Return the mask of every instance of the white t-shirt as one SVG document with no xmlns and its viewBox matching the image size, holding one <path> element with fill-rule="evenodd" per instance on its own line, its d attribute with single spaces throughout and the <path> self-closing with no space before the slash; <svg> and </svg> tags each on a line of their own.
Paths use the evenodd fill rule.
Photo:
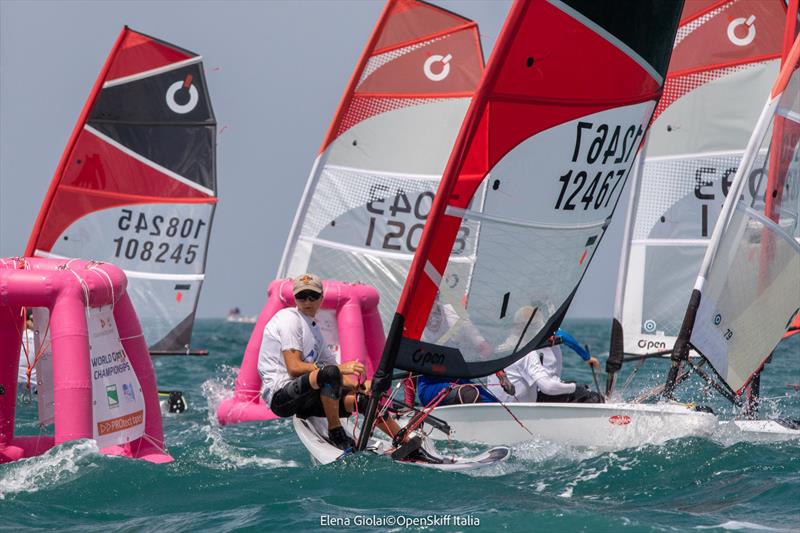
<svg viewBox="0 0 800 533">
<path fill-rule="evenodd" d="M 540 390 L 544 393 L 550 395 L 568 394 L 574 392 L 576 388 L 575 384 L 561 382 L 560 375 L 562 364 L 561 351 L 559 346 L 555 346 L 532 351 L 505 369 L 507 377 L 515 388 L 515 395 L 511 396 L 505 393 L 494 375 L 490 376 L 488 382 L 490 389 L 501 402 L 535 402 L 537 398 L 537 391 Z"/>
<path fill-rule="evenodd" d="M 293 379 L 288 372 L 282 351 L 293 350 L 301 351 L 303 362 L 319 362 L 327 364 L 336 364 L 336 358 L 330 351 L 325 343 L 323 336 L 315 320 L 301 313 L 296 307 L 282 309 L 275 314 L 265 327 L 258 359 L 258 371 L 263 382 L 262 395 L 268 406 L 271 402 L 272 395 L 278 390 Z"/>
<path fill-rule="evenodd" d="M 33 363 L 36 353 L 34 343 L 34 332 L 26 328 L 22 336 L 22 345 L 20 350 L 20 354 L 17 385 L 18 395 L 26 392 L 28 362 Z M 35 392 L 37 388 L 36 373 L 36 368 L 31 369 L 31 393 Z M 26 345 L 27 347 L 27 359 L 26 356 Z"/>
</svg>

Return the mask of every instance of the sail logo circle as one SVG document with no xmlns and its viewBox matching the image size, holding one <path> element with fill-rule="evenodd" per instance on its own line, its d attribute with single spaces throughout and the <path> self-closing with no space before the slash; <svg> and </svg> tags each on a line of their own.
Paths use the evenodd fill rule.
<svg viewBox="0 0 800 533">
<path fill-rule="evenodd" d="M 450 66 L 449 62 L 452 60 L 452 55 L 448 54 L 444 56 L 436 54 L 429 57 L 425 62 L 423 67 L 423 71 L 426 77 L 432 81 L 441 81 L 447 78 L 450 72 Z M 433 68 L 436 63 L 441 63 L 442 65 L 439 72 L 434 72 Z"/>
<path fill-rule="evenodd" d="M 754 25 L 756 17 L 752 15 L 746 19 L 743 17 L 737 18 L 731 21 L 727 28 L 727 35 L 729 40 L 736 46 L 746 46 L 752 43 L 756 35 L 756 29 Z M 747 28 L 747 32 L 744 37 L 737 36 L 736 29 L 743 25 Z"/>
<path fill-rule="evenodd" d="M 178 103 L 175 97 L 177 93 L 184 85 L 184 81 L 178 81 L 169 86 L 166 93 L 166 102 L 168 107 L 174 112 L 180 114 L 185 114 L 191 112 L 197 105 L 199 101 L 199 94 L 193 83 L 188 86 L 189 98 L 188 102 L 182 104 Z"/>
<path fill-rule="evenodd" d="M 714 323 L 715 325 L 719 325 L 721 322 L 721 316 L 722 315 L 718 314 L 714 317 Z"/>
<path fill-rule="evenodd" d="M 646 320 L 643 325 L 645 331 L 647 332 L 651 332 L 655 331 L 656 327 L 656 322 L 651 319 Z"/>
</svg>

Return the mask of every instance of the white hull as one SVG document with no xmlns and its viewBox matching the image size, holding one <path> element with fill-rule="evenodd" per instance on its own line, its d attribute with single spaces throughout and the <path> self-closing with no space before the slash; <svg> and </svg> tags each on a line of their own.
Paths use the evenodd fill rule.
<svg viewBox="0 0 800 533">
<path fill-rule="evenodd" d="M 451 428 L 451 438 L 462 441 L 470 441 L 493 445 L 508 445 L 535 439 L 547 440 L 561 444 L 609 449 L 619 449 L 650 444 L 659 444 L 667 440 L 694 435 L 710 435 L 718 426 L 717 417 L 711 413 L 699 412 L 678 404 L 625 404 L 511 403 L 506 405 L 530 432 L 526 431 L 500 404 L 483 403 L 479 404 L 457 405 L 436 408 L 432 414 L 448 423 Z M 435 431 L 430 436 L 436 439 L 447 439 L 443 433 Z"/>
<path fill-rule="evenodd" d="M 723 426 L 732 423 L 741 431 L 754 439 L 775 440 L 784 440 L 800 438 L 800 429 L 794 429 L 775 420 L 737 420 L 735 421 L 728 421 L 720 422 Z"/>
<path fill-rule="evenodd" d="M 293 426 L 299 438 L 317 464 L 325 465 L 334 462 L 348 454 L 327 442 L 322 436 L 327 434 L 327 422 L 324 418 L 312 417 L 305 419 L 301 419 L 295 416 L 293 420 Z M 407 461 L 401 461 L 404 463 L 429 468 L 452 471 L 463 471 L 490 466 L 503 461 L 510 456 L 510 449 L 503 447 L 493 448 L 473 457 L 464 458 L 443 456 L 437 452 L 429 440 L 425 439 L 423 445 L 428 453 L 441 459 L 441 464 Z M 391 444 L 387 440 L 377 439 L 372 437 L 367 448 L 369 452 L 380 455 L 388 455 L 392 450 Z M 349 435 L 353 436 L 354 426 L 350 419 L 341 419 L 342 425 Z"/>
</svg>

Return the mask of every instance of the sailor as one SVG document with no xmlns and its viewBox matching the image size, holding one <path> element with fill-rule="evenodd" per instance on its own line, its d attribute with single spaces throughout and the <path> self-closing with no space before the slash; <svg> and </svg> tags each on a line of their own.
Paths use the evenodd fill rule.
<svg viewBox="0 0 800 533">
<path fill-rule="evenodd" d="M 28 311 L 26 317 L 26 328 L 23 332 L 18 371 L 17 390 L 18 397 L 24 397 L 29 391 L 32 395 L 37 393 L 37 386 L 36 369 L 34 365 L 35 361 L 34 328 L 32 317 L 32 312 Z M 28 369 L 30 365 L 30 381 L 28 381 Z"/>
<path fill-rule="evenodd" d="M 356 360 L 338 364 L 334 355 L 327 346 L 315 318 L 323 300 L 323 286 L 319 277 L 313 274 L 305 274 L 293 279 L 293 291 L 296 307 L 284 308 L 275 314 L 265 327 L 258 362 L 258 370 L 263 382 L 262 396 L 265 402 L 276 415 L 283 417 L 297 416 L 301 418 L 312 416 L 326 417 L 328 424 L 328 438 L 332 444 L 343 450 L 354 446 L 354 441 L 341 426 L 340 417 L 347 417 L 357 408 L 363 412 L 366 407 L 366 396 L 360 395 L 357 406 L 356 390 L 368 391 L 370 383 L 359 385 L 359 378 L 365 374 L 364 364 Z M 393 420 L 379 421 L 378 427 L 391 435 L 397 434 L 399 428 Z"/>
<path fill-rule="evenodd" d="M 448 344 L 456 345 L 463 353 L 477 353 L 484 357 L 492 353 L 492 348 L 466 316 L 459 316 L 453 304 L 441 302 L 438 292 L 422 336 L 422 341 L 435 343 L 446 334 L 451 338 Z M 495 401 L 491 394 L 481 386 L 464 379 L 455 380 L 447 378 L 440 378 L 422 375 L 417 378 L 417 390 L 420 401 L 423 405 L 427 405 L 436 399 L 442 390 L 450 388 L 447 394 L 437 405 L 444 405 L 463 404 Z"/>
<path fill-rule="evenodd" d="M 563 364 L 560 344 L 565 344 L 575 351 L 592 367 L 600 366 L 598 360 L 590 355 L 577 341 L 573 336 L 560 328 L 554 337 L 549 338 L 549 346 L 531 352 L 505 369 L 506 376 L 513 386 L 513 394 L 507 392 L 507 387 L 501 387 L 497 379 L 492 376 L 488 381 L 489 388 L 501 402 L 537 402 L 586 403 L 603 403 L 604 399 L 602 395 L 589 389 L 588 385 L 561 381 L 561 375 Z M 525 306 L 515 313 L 515 323 L 525 326 L 530 320 L 531 315 L 537 309 L 532 306 Z M 543 318 L 535 325 L 534 332 L 544 326 Z M 518 337 L 518 333 L 509 338 L 505 345 L 518 341 L 511 337 Z"/>
</svg>

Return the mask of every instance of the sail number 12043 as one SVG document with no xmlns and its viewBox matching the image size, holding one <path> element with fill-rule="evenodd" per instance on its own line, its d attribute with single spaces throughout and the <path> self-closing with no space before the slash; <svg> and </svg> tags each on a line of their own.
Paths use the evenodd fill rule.
<svg viewBox="0 0 800 533">
<path fill-rule="evenodd" d="M 628 170 L 628 163 L 636 148 L 644 131 L 641 125 L 631 125 L 626 128 L 621 125 L 611 126 L 604 123 L 596 124 L 584 121 L 578 121 L 576 131 L 575 142 L 571 162 L 596 167 L 591 170 L 579 170 L 571 169 L 559 177 L 561 184 L 560 192 L 555 204 L 555 209 L 574 210 L 582 203 L 584 210 L 606 208 L 613 197 Z M 597 169 L 598 164 L 603 168 Z M 625 165 L 620 169 L 618 165 Z"/>
</svg>

